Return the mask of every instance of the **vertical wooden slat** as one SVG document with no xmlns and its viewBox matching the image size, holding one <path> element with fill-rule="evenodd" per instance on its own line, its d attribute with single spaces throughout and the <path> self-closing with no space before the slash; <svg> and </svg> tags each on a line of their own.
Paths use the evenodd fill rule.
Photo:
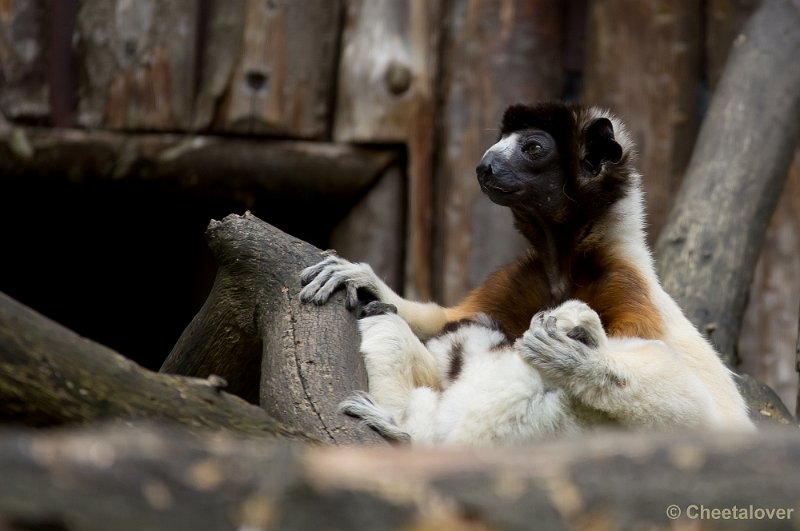
<svg viewBox="0 0 800 531">
<path fill-rule="evenodd" d="M 584 102 L 609 108 L 622 118 L 628 127 L 640 153 L 639 168 L 643 173 L 647 204 L 650 241 L 654 241 L 661 229 L 671 208 L 673 197 L 679 186 L 696 138 L 699 114 L 702 3 L 694 0 L 644 0 L 633 2 L 622 0 L 590 0 L 586 56 Z"/>
<path fill-rule="evenodd" d="M 301 2 L 286 0 L 214 0 L 211 5 L 208 38 L 204 52 L 205 59 L 198 96 L 196 127 L 220 131 L 244 133 L 262 133 L 305 138 L 326 138 L 330 129 L 331 105 L 341 23 L 341 3 L 336 0 L 305 0 Z"/>
<path fill-rule="evenodd" d="M 0 111 L 8 119 L 29 122 L 44 122 L 49 120 L 51 111 L 47 81 L 47 55 L 49 20 L 52 7 L 50 3 L 36 0 L 0 0 Z"/>
<path fill-rule="evenodd" d="M 346 20 L 342 42 L 336 115 L 334 126 L 334 140 L 341 142 L 360 142 L 405 143 L 408 148 L 408 223 L 405 294 L 414 298 L 429 298 L 431 293 L 431 216 L 435 97 L 434 92 L 441 12 L 441 0 L 347 0 L 346 5 Z"/>
<path fill-rule="evenodd" d="M 439 297 L 444 304 L 455 304 L 469 289 L 482 281 L 489 272 L 519 256 L 526 245 L 514 228 L 509 210 L 495 205 L 479 191 L 474 169 L 486 149 L 496 141 L 498 123 L 506 106 L 513 103 L 558 98 L 562 86 L 563 72 L 561 48 L 562 9 L 559 1 L 493 0 L 453 0 L 447 14 L 448 37 L 444 45 L 442 131 L 440 155 L 437 167 L 437 246 L 441 252 L 437 277 Z"/>
<path fill-rule="evenodd" d="M 77 54 L 80 70 L 80 99 L 78 109 L 78 122 L 85 127 L 104 127 L 124 129 L 165 130 L 188 129 L 192 124 L 191 114 L 194 95 L 197 4 L 195 0 L 85 0 L 81 3 L 77 25 L 78 35 Z"/>
</svg>

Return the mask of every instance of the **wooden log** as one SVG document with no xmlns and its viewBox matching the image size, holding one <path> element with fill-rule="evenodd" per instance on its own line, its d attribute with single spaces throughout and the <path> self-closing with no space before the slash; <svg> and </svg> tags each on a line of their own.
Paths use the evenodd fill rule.
<svg viewBox="0 0 800 531">
<path fill-rule="evenodd" d="M 206 429 L 224 430 L 244 435 L 272 438 L 285 437 L 313 440 L 300 432 L 277 423 L 259 408 L 223 391 L 224 383 L 216 377 L 205 380 L 154 373 L 143 368 L 113 351 L 80 336 L 0 293 L 0 418 L 2 422 L 41 426 L 84 424 L 108 419 L 119 420 L 143 419 L 170 423 L 195 430 Z"/>
<path fill-rule="evenodd" d="M 737 350 L 740 361 L 738 369 L 771 386 L 787 406 L 795 403 L 799 387 L 791 354 L 796 338 L 794 327 L 797 314 L 797 302 L 800 298 L 800 277 L 796 273 L 800 268 L 800 218 L 796 215 L 800 208 L 800 151 L 795 150 L 795 160 L 791 168 L 783 191 L 767 228 L 755 272 L 737 344 Z M 715 0 L 708 4 L 707 37 L 708 79 L 711 86 L 715 86 L 725 65 L 729 50 L 738 39 L 745 38 L 741 30 L 761 0 Z"/>
<path fill-rule="evenodd" d="M 395 291 L 402 293 L 405 207 L 405 180 L 402 170 L 397 166 L 391 166 L 378 178 L 376 182 L 352 208 L 342 221 L 335 226 L 331 234 L 330 247 L 336 250 L 339 255 L 351 261 L 368 263 L 380 277 Z"/>
<path fill-rule="evenodd" d="M 42 123 L 49 120 L 51 112 L 47 79 L 48 74 L 47 31 L 50 26 L 50 15 L 53 5 L 35 0 L 15 0 L 0 3 L 0 113 L 9 119 L 26 122 Z"/>
<path fill-rule="evenodd" d="M 659 276 L 695 325 L 709 336 L 727 363 L 735 364 L 735 344 L 761 241 L 781 191 L 800 133 L 800 93 L 795 89 L 800 83 L 800 63 L 796 59 L 800 51 L 800 8 L 796 3 L 783 0 L 765 0 L 751 18 L 733 49 L 703 125 L 686 177 L 676 200 L 676 205 L 656 247 Z"/>
<path fill-rule="evenodd" d="M 127 135 L 109 131 L 12 127 L 0 128 L 0 173 L 8 177 L 46 177 L 57 175 L 78 179 L 125 179 L 156 180 L 179 188 L 213 195 L 214 199 L 281 195 L 284 199 L 324 200 L 330 202 L 352 203 L 399 155 L 394 150 L 377 150 L 337 144 L 285 141 L 260 141 L 209 136 L 155 134 Z"/>
<path fill-rule="evenodd" d="M 345 309 L 341 292 L 327 306 L 301 305 L 299 298 L 301 270 L 323 259 L 319 250 L 276 229 L 247 213 L 243 216 L 229 215 L 220 222 L 212 221 L 207 232 L 207 239 L 219 266 L 214 285 L 207 301 L 183 333 L 162 367 L 163 372 L 203 377 L 216 373 L 230 382 L 231 391 L 250 400 L 256 400 L 274 418 L 326 442 L 347 443 L 380 440 L 375 434 L 337 411 L 338 404 L 355 389 L 367 389 L 367 383 L 354 317 Z"/>
<path fill-rule="evenodd" d="M 493 204 L 481 193 L 475 177 L 475 166 L 483 152 L 497 140 L 497 127 L 503 111 L 511 103 L 557 99 L 563 84 L 561 53 L 563 20 L 559 1 L 534 2 L 518 1 L 502 2 L 493 0 L 475 1 L 459 0 L 448 4 L 447 23 L 449 30 L 444 46 L 443 89 L 441 154 L 437 162 L 437 219 L 436 248 L 442 253 L 437 261 L 436 296 L 445 305 L 455 304 L 471 289 L 483 281 L 490 272 L 520 256 L 527 244 L 514 228 L 510 210 Z"/>
<path fill-rule="evenodd" d="M 623 120 L 632 136 L 640 156 L 638 166 L 642 174 L 647 201 L 646 208 L 650 244 L 654 243 L 665 222 L 692 152 L 699 122 L 698 95 L 703 47 L 700 41 L 703 3 L 690 0 L 667 2 L 656 0 L 629 2 L 622 0 L 590 0 L 586 54 L 584 102 L 609 108 Z"/>
<path fill-rule="evenodd" d="M 273 444 L 218 435 L 193 436 L 171 429 L 135 426 L 130 428 L 51 432 L 6 431 L 0 435 L 0 463 L 5 479 L 0 484 L 0 522 L 10 529 L 130 530 L 311 529 L 373 530 L 378 529 L 706 529 L 790 529 L 800 524 L 796 495 L 800 485 L 800 447 L 796 431 L 771 431 L 752 436 L 700 434 L 600 434 L 502 451 L 443 451 L 376 448 L 326 448 Z"/>
<path fill-rule="evenodd" d="M 302 2 L 247 0 L 234 2 L 217 1 L 211 3 L 207 39 L 204 44 L 201 81 L 197 96 L 195 128 L 227 132 L 267 134 L 306 138 L 322 139 L 330 137 L 335 71 L 341 27 L 341 3 L 337 0 L 310 0 Z"/>
<path fill-rule="evenodd" d="M 410 298 L 431 298 L 431 253 L 434 121 L 438 48 L 442 2 L 417 0 L 349 0 L 346 4 L 346 13 L 339 70 L 334 138 L 336 142 L 404 143 L 408 150 L 408 215 L 405 292 Z"/>
<path fill-rule="evenodd" d="M 735 41 L 742 33 L 743 28 L 755 9 L 763 0 L 710 0 L 706 6 L 706 42 L 704 43 L 706 51 L 706 80 L 711 90 L 716 86 L 722 74 L 731 47 Z"/>
<path fill-rule="evenodd" d="M 77 122 L 84 127 L 144 130 L 163 130 L 189 129 L 192 123 L 192 104 L 194 99 L 197 7 L 199 3 L 193 0 L 144 0 L 132 2 L 121 0 L 86 0 L 81 3 L 77 23 L 77 60 L 80 73 L 79 90 L 80 95 Z"/>
</svg>

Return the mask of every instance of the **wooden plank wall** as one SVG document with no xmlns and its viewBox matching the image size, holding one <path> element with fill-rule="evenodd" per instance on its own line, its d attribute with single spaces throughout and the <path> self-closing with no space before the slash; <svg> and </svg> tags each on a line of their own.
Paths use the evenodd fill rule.
<svg viewBox="0 0 800 531">
<path fill-rule="evenodd" d="M 430 299 L 432 283 L 431 258 L 432 205 L 433 185 L 432 168 L 434 137 L 435 94 L 442 0 L 349 0 L 346 4 L 346 20 L 342 41 L 334 134 L 334 140 L 340 142 L 405 143 L 407 151 L 408 207 L 404 291 L 411 298 Z"/>
</svg>

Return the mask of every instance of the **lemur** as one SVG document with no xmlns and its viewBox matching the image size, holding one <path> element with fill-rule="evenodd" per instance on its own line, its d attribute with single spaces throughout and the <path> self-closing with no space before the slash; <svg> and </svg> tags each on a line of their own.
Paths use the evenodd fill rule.
<svg viewBox="0 0 800 531">
<path fill-rule="evenodd" d="M 730 371 L 659 284 L 645 236 L 641 179 L 633 164 L 634 148 L 622 122 L 608 112 L 592 107 L 555 103 L 510 106 L 503 115 L 499 140 L 486 152 L 476 169 L 479 186 L 491 201 L 511 209 L 516 227 L 531 244 L 526 254 L 514 263 L 494 273 L 454 308 L 405 300 L 383 283 L 366 263 L 351 263 L 333 254 L 302 273 L 301 300 L 323 305 L 335 290 L 345 286 L 347 306 L 354 309 L 363 291 L 377 300 L 367 305 L 359 324 L 370 389 L 342 403 L 343 411 L 362 419 L 389 439 L 425 444 L 492 444 L 517 442 L 578 431 L 604 424 L 638 427 L 700 426 L 712 429 L 754 429 Z"/>
</svg>

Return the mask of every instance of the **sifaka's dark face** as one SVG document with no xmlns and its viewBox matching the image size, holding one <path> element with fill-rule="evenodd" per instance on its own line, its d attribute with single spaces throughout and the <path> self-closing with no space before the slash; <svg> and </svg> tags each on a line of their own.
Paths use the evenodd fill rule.
<svg viewBox="0 0 800 531">
<path fill-rule="evenodd" d="M 486 152 L 476 169 L 477 177 L 482 190 L 494 202 L 504 206 L 529 205 L 540 211 L 559 207 L 563 196 L 561 192 L 564 185 L 564 178 L 558 146 L 554 138 L 546 131 L 534 127 L 506 134 Z"/>
<path fill-rule="evenodd" d="M 606 117 L 589 117 L 584 109 L 557 103 L 528 106 L 522 105 L 511 106 L 504 114 L 500 140 L 487 151 L 476 168 L 477 177 L 482 190 L 494 203 L 509 207 L 517 213 L 557 223 L 586 216 L 594 216 L 599 205 L 607 206 L 620 198 L 624 185 L 610 172 L 602 172 L 607 164 L 619 162 L 623 155 L 620 145 L 615 141 L 612 124 Z M 587 117 L 585 126 L 579 122 L 583 116 Z"/>
</svg>

